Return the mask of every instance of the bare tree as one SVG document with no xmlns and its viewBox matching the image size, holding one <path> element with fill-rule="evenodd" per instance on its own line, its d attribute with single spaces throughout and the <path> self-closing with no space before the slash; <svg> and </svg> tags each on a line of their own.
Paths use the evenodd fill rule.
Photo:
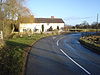
<svg viewBox="0 0 100 75">
<path fill-rule="evenodd" d="M 5 32 L 7 29 L 6 27 L 11 27 L 11 33 L 13 33 L 15 28 L 15 24 L 17 21 L 20 22 L 17 20 L 21 20 L 17 18 L 21 17 L 19 16 L 26 16 L 27 14 L 27 16 L 31 15 L 31 13 L 29 9 L 23 5 L 23 2 L 26 0 L 1 0 L 0 3 L 0 12 L 1 16 L 0 17 L 0 22 L 1 20 L 6 23 L 7 23 L 8 20 L 10 25 L 6 24 L 5 25 L 7 26 L 2 25 L 4 26 L 2 27 Z M 3 28 L 4 27 L 6 28 Z"/>
</svg>

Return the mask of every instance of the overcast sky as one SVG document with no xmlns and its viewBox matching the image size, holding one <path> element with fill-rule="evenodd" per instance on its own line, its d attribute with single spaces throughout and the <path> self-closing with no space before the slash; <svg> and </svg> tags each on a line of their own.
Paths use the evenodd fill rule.
<svg viewBox="0 0 100 75">
<path fill-rule="evenodd" d="M 65 23 L 67 24 L 74 25 L 80 23 L 85 20 L 89 22 L 90 23 L 94 22 L 95 20 L 96 22 L 96 17 L 97 13 L 100 15 L 100 0 L 28 0 L 26 4 L 27 6 L 32 12 L 35 17 L 37 17 L 50 18 L 51 16 L 55 16 L 56 18 L 60 18 L 64 19 Z M 100 16 L 98 17 L 100 18 Z M 98 20 L 100 21 L 100 19 Z"/>
</svg>

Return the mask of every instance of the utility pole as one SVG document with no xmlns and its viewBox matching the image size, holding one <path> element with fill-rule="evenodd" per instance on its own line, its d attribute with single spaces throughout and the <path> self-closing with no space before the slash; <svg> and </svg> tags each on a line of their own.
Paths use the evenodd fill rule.
<svg viewBox="0 0 100 75">
<path fill-rule="evenodd" d="M 98 32 L 98 20 L 99 14 L 97 12 L 97 31 L 95 32 Z"/>
</svg>

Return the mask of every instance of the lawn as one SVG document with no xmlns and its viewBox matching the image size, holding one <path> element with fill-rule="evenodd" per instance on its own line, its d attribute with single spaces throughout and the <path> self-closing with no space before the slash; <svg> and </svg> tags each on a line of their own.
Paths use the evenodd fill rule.
<svg viewBox="0 0 100 75">
<path fill-rule="evenodd" d="M 9 46 L 13 46 L 11 47 L 15 46 L 14 47 L 16 46 L 21 48 L 25 48 L 32 45 L 32 44 L 41 38 L 48 36 L 50 35 L 42 34 L 34 34 L 31 36 L 25 36 L 17 38 L 10 39 L 6 41 L 6 44 Z"/>
</svg>

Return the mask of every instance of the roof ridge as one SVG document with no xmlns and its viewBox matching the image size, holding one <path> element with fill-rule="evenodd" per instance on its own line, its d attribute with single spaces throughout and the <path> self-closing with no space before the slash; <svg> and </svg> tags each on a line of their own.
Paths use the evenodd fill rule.
<svg viewBox="0 0 100 75">
<path fill-rule="evenodd" d="M 65 22 L 61 19 L 63 18 L 35 18 L 35 23 L 63 23 Z"/>
<path fill-rule="evenodd" d="M 37 19 L 63 19 L 61 18 L 34 18 Z"/>
</svg>

